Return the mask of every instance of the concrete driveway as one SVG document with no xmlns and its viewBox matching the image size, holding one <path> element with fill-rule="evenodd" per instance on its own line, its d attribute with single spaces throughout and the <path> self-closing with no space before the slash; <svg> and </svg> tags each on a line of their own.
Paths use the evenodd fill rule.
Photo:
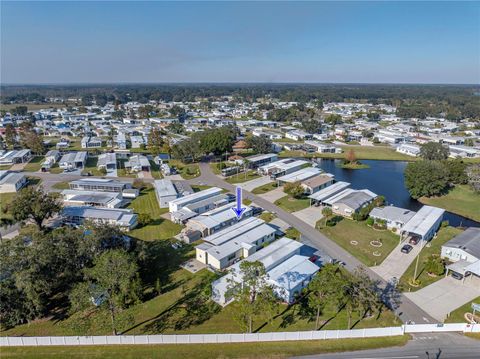
<svg viewBox="0 0 480 359">
<path fill-rule="evenodd" d="M 260 197 L 272 203 L 273 203 L 280 198 L 281 198 L 287 195 L 287 194 L 283 192 L 283 186 L 275 189 L 266 193 L 258 195 Z"/>
<path fill-rule="evenodd" d="M 253 189 L 264 185 L 273 182 L 270 178 L 269 176 L 262 176 L 262 177 L 251 180 L 243 183 L 237 184 L 237 186 L 248 191 L 252 191 Z"/>
<path fill-rule="evenodd" d="M 370 268 L 373 270 L 384 279 L 388 281 L 394 277 L 399 279 L 408 268 L 412 262 L 416 259 L 417 254 L 421 251 L 421 242 L 416 245 L 412 245 L 413 248 L 411 252 L 407 254 L 401 252 L 401 248 L 408 242 L 403 242 L 396 246 L 380 265 Z"/>
<path fill-rule="evenodd" d="M 432 317 L 440 321 L 444 321 L 448 314 L 457 308 L 471 301 L 480 295 L 480 287 L 477 281 L 469 281 L 468 277 L 463 284 L 461 280 L 454 279 L 449 276 L 415 292 L 408 293 L 404 293 L 406 297 L 413 301 L 417 305 Z"/>
<path fill-rule="evenodd" d="M 318 207 L 312 206 L 296 212 L 291 213 L 294 215 L 298 218 L 310 225 L 310 226 L 315 227 L 317 221 L 323 218 L 322 211 L 321 213 L 322 208 L 320 207 Z"/>
</svg>

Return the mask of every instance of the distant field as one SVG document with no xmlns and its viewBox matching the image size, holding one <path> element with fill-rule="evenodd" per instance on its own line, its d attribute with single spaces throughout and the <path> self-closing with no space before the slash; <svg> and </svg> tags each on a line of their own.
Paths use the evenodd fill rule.
<svg viewBox="0 0 480 359">
<path fill-rule="evenodd" d="M 416 158 L 399 153 L 389 146 L 366 146 L 352 145 L 350 146 L 340 145 L 344 152 L 339 154 L 306 153 L 302 151 L 283 151 L 280 153 L 280 157 L 304 157 L 313 158 L 311 157 L 320 158 L 345 158 L 345 153 L 350 150 L 353 150 L 357 159 L 387 160 L 415 161 Z"/>
<path fill-rule="evenodd" d="M 15 108 L 19 106 L 27 106 L 28 111 L 37 111 L 41 109 L 57 108 L 64 108 L 68 106 L 65 104 L 37 104 L 23 103 L 19 103 L 17 104 L 2 104 L 0 105 L 0 109 L 8 111 L 10 111 Z"/>
<path fill-rule="evenodd" d="M 418 200 L 424 204 L 440 207 L 446 209 L 446 210 L 477 221 L 480 221 L 480 194 L 474 192 L 468 185 L 457 185 L 444 196 L 434 197 L 422 197 Z"/>
<path fill-rule="evenodd" d="M 203 359 L 226 358 L 248 358 L 252 359 L 265 358 L 281 359 L 293 356 L 372 349 L 385 347 L 405 345 L 409 339 L 408 335 L 380 338 L 350 339 L 310 341 L 272 342 L 228 344 L 199 344 L 177 345 L 143 345 L 135 346 L 131 345 L 113 346 L 39 347 L 22 347 L 2 348 L 2 357 L 9 358 L 39 359 L 44 358 L 106 358 L 116 359 L 121 358 L 133 359 L 140 358 L 160 358 L 179 359 L 190 358 Z"/>
</svg>

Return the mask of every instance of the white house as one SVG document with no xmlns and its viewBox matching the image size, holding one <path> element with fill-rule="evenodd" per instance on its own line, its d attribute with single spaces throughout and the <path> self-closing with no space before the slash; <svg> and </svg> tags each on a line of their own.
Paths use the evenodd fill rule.
<svg viewBox="0 0 480 359">
<path fill-rule="evenodd" d="M 241 263 L 245 261 L 253 262 L 258 261 L 263 264 L 267 272 L 268 280 L 268 284 L 272 285 L 277 296 L 283 301 L 287 303 L 293 302 L 295 297 L 308 284 L 320 267 L 309 261 L 308 257 L 301 255 L 302 244 L 286 237 L 283 237 L 232 266 L 228 274 L 220 278 L 212 283 L 212 299 L 219 304 L 223 306 L 227 305 L 233 301 L 231 294 L 231 290 L 237 282 L 240 287 L 243 281 L 240 268 Z"/>
<path fill-rule="evenodd" d="M 17 192 L 26 185 L 28 181 L 26 177 L 21 173 L 13 172 L 6 170 L 0 170 L 0 193 L 8 193 Z"/>
</svg>

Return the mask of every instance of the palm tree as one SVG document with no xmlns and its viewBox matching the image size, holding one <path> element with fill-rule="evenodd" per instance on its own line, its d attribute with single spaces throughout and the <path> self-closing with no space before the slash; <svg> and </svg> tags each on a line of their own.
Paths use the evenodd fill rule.
<svg viewBox="0 0 480 359">
<path fill-rule="evenodd" d="M 322 214 L 325 220 L 324 223 L 325 227 L 327 222 L 331 217 L 332 217 L 333 213 L 332 209 L 329 207 L 324 207 L 322 210 Z"/>
</svg>

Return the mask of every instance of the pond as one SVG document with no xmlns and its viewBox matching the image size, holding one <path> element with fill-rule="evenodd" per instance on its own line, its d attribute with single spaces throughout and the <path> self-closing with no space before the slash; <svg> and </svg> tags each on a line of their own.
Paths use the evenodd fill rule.
<svg viewBox="0 0 480 359">
<path fill-rule="evenodd" d="M 423 205 L 418 201 L 411 198 L 408 191 L 404 185 L 404 171 L 408 162 L 400 161 L 362 160 L 361 163 L 369 165 L 368 169 L 349 170 L 340 168 L 341 160 L 323 159 L 316 159 L 316 161 L 324 171 L 334 174 L 336 180 L 343 181 L 351 183 L 351 188 L 358 189 L 368 189 L 380 195 L 385 196 L 387 203 L 399 207 L 417 211 Z M 450 212 L 446 212 L 444 218 L 448 220 L 450 225 L 457 227 L 459 226 L 468 227 L 480 227 L 480 223 Z"/>
</svg>

